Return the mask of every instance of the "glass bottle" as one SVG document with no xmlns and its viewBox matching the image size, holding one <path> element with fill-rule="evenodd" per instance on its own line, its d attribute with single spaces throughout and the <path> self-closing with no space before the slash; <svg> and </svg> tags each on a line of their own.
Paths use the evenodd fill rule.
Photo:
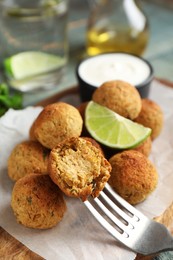
<svg viewBox="0 0 173 260">
<path fill-rule="evenodd" d="M 141 8 L 138 0 L 94 0 L 93 3 L 88 22 L 87 33 L 86 45 L 87 53 L 90 56 L 95 55 L 100 53 L 111 52 L 126 52 L 138 55 L 142 55 L 147 45 L 149 37 L 149 27 L 147 18 Z"/>
</svg>

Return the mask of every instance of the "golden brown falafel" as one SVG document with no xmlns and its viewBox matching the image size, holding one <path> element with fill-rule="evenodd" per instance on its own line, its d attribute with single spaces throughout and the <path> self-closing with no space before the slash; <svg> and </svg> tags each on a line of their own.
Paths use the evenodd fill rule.
<svg viewBox="0 0 173 260">
<path fill-rule="evenodd" d="M 64 214 L 66 210 L 66 204 L 63 197 L 62 193 L 58 187 L 53 183 L 49 176 L 50 175 L 44 175 L 32 174 L 24 177 L 17 181 L 14 186 L 12 193 L 11 205 L 17 220 L 21 224 L 27 227 L 38 229 L 46 229 L 51 228 L 56 225 L 62 219 Z"/>
<path fill-rule="evenodd" d="M 81 198 L 83 201 L 86 200 L 89 195 L 98 196 L 100 192 L 104 187 L 106 183 L 110 176 L 111 167 L 108 161 L 104 158 L 99 149 L 95 147 L 92 143 L 79 137 L 80 138 L 72 138 L 68 139 L 61 143 L 55 148 L 50 153 L 48 170 L 51 178 L 59 187 L 66 195 L 73 197 Z"/>
<path fill-rule="evenodd" d="M 67 138 L 80 136 L 82 129 L 83 125 L 83 121 L 79 112 L 75 107 L 69 104 L 61 102 L 60 102 L 52 104 L 48 105 L 47 105 L 39 115 L 36 120 L 34 124 L 34 135 L 37 140 L 44 146 L 51 149 L 57 146 L 60 142 L 65 140 Z"/>
<path fill-rule="evenodd" d="M 151 137 L 149 136 L 146 140 L 136 147 L 134 148 L 133 149 L 140 152 L 147 157 L 148 157 L 151 151 L 152 145 Z"/>
<path fill-rule="evenodd" d="M 35 130 L 35 121 L 36 121 L 35 119 L 31 126 L 29 130 L 29 139 L 35 141 L 37 141 L 37 138 L 36 140 L 34 132 Z"/>
<path fill-rule="evenodd" d="M 146 156 L 139 152 L 134 150 L 130 150 L 128 151 L 124 151 L 115 155 L 111 157 L 109 161 L 112 167 L 111 176 L 108 182 L 115 189 L 117 193 L 130 203 L 132 204 L 136 204 L 145 200 L 150 193 L 156 188 L 158 181 L 158 175 L 156 170 L 154 166 Z"/>
<path fill-rule="evenodd" d="M 83 120 L 84 122 L 85 116 L 85 111 L 87 106 L 89 102 L 87 101 L 88 102 L 84 102 L 80 104 L 77 108 L 79 112 L 80 113 Z"/>
<path fill-rule="evenodd" d="M 83 123 L 84 121 L 85 122 L 85 111 L 87 106 L 89 102 L 84 102 L 80 104 L 77 108 L 83 120 Z M 83 125 L 83 127 L 81 135 L 84 136 L 90 136 L 90 135 L 85 125 L 85 123 Z"/>
<path fill-rule="evenodd" d="M 117 80 L 103 83 L 101 86 L 94 91 L 92 98 L 93 101 L 107 107 L 122 116 L 132 120 L 133 119 L 137 117 L 140 112 L 142 104 L 141 103 L 141 98 L 138 92 L 135 87 L 128 83 L 123 81 Z"/>
<path fill-rule="evenodd" d="M 149 99 L 142 99 L 142 107 L 141 111 L 138 116 L 134 121 L 152 129 L 151 138 L 153 140 L 157 137 L 158 137 L 162 129 L 163 125 L 163 113 L 159 105 L 155 102 Z"/>
<path fill-rule="evenodd" d="M 81 136 L 81 137 L 90 142 L 97 148 L 101 151 L 102 155 L 105 156 L 104 153 L 104 152 L 100 144 L 94 139 L 90 137 L 85 136 Z"/>
<path fill-rule="evenodd" d="M 19 179 L 28 174 L 35 173 L 43 174 L 47 174 L 48 159 L 50 151 L 46 148 L 42 146 L 39 142 L 35 141 L 28 141 L 28 140 L 20 143 L 15 146 L 10 155 L 8 159 L 8 174 L 10 178 L 14 181 L 18 180 Z"/>
</svg>

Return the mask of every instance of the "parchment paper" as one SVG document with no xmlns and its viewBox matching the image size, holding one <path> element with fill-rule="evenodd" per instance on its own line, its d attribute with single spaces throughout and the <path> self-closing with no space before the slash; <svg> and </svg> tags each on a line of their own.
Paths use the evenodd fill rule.
<svg viewBox="0 0 173 260">
<path fill-rule="evenodd" d="M 3 228 L 29 248 L 41 256 L 46 259 L 71 260 L 115 260 L 134 259 L 135 254 L 126 249 L 122 246 L 105 231 L 85 207 L 79 200 L 65 197 L 68 209 L 62 221 L 54 228 L 47 230 L 35 230 L 27 228 L 17 223 L 10 206 L 11 192 L 14 183 L 8 178 L 7 171 L 7 159 L 11 151 L 15 145 L 23 140 L 28 139 L 28 131 L 34 119 L 42 109 L 41 107 L 29 107 L 20 111 L 9 110 L 0 120 L 0 224 Z M 156 166 L 159 174 L 159 183 L 157 189 L 150 195 L 146 201 L 136 206 L 149 217 L 152 218 L 159 215 L 170 205 L 173 200 L 173 145 L 173 136 L 172 132 L 173 126 L 173 89 L 164 86 L 154 80 L 150 94 L 150 98 L 158 103 L 163 109 L 165 118 L 164 127 L 160 136 L 153 142 L 152 151 L 150 158 Z"/>
</svg>

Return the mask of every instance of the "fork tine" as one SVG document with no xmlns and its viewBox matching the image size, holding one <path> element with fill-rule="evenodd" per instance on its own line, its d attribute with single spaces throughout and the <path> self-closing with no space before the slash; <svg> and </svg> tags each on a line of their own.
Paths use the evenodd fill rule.
<svg viewBox="0 0 173 260">
<path fill-rule="evenodd" d="M 133 215 L 131 216 L 138 219 L 136 219 L 137 221 L 142 217 L 147 219 L 146 216 L 139 211 L 134 207 L 131 205 L 116 193 L 111 186 L 107 183 L 106 184 L 104 190 L 107 194 L 107 190 L 115 200 L 116 201 L 122 206 L 123 206 L 124 209 L 128 211 Z"/>
<path fill-rule="evenodd" d="M 91 197 L 86 201 L 84 203 L 85 205 L 101 225 L 116 239 L 123 243 L 127 247 L 131 249 L 132 251 L 147 255 L 168 250 L 173 250 L 173 238 L 166 228 L 165 226 L 147 218 L 147 217 L 119 196 L 110 186 L 106 184 L 106 186 L 102 192 L 101 192 L 99 197 L 94 199 Z M 101 213 L 98 212 L 97 207 L 98 209 L 103 212 Z M 115 199 L 115 205 L 113 204 Z M 108 223 L 108 217 L 110 221 Z M 114 211 L 113 213 L 112 208 Z"/>
<path fill-rule="evenodd" d="M 137 248 L 135 248 L 135 244 L 138 239 L 139 241 L 138 233 L 136 233 L 136 228 L 127 230 L 130 232 L 127 232 L 122 229 L 121 232 L 109 223 L 95 208 L 90 201 L 88 201 L 88 200 L 84 202 L 85 205 L 96 219 L 116 240 L 121 242 L 122 243 L 128 248 L 129 248 L 133 251 L 140 253 L 144 253 Z M 93 199 L 94 203 L 96 201 L 97 203 L 97 199 Z M 107 213 L 106 215 L 108 216 Z"/>
<path fill-rule="evenodd" d="M 124 239 L 128 239 L 131 234 L 132 236 L 132 233 L 135 233 L 135 228 L 131 220 L 134 216 L 130 217 L 113 202 L 102 190 L 98 198 L 90 199 L 90 202 L 89 200 L 84 202 L 87 207 L 94 216 L 107 231 L 115 238 L 119 240 L 123 243 L 124 243 Z M 93 205 L 95 203 L 105 214 L 105 216 L 109 218 L 113 223 L 110 224 L 97 210 Z M 120 218 L 112 213 L 104 204 L 99 198 L 103 198 L 106 203 L 113 209 L 115 213 L 119 215 L 122 219 L 120 221 Z M 134 220 L 134 222 L 139 222 L 140 220 L 139 218 L 135 216 Z M 125 220 L 125 224 L 124 222 L 123 220 Z M 114 190 L 113 193 L 115 193 Z"/>
<path fill-rule="evenodd" d="M 97 220 L 113 237 L 117 239 L 123 243 L 123 238 L 122 234 L 117 231 L 109 222 L 105 220 L 103 216 L 97 211 L 91 203 L 88 200 L 84 202 L 85 205 Z M 125 236 L 126 238 L 126 235 Z"/>
<path fill-rule="evenodd" d="M 99 199 L 100 198 L 95 198 L 94 200 L 96 203 L 108 217 L 117 227 L 120 233 L 124 233 L 123 232 L 125 229 L 127 225 L 126 225 L 122 222 L 110 211 L 108 209 Z M 101 194 L 105 195 L 104 193 Z"/>
<path fill-rule="evenodd" d="M 100 197 L 103 198 L 106 203 L 126 222 L 129 227 L 130 225 L 130 228 L 134 228 L 132 226 L 133 218 L 136 216 L 132 215 L 130 216 L 126 214 L 123 210 L 114 203 L 106 194 L 102 191 L 99 196 L 100 199 Z M 139 221 L 139 218 L 137 217 L 133 220 L 138 221 Z M 122 223 L 121 221 L 120 223 Z M 131 222 L 131 226 L 130 224 Z"/>
</svg>

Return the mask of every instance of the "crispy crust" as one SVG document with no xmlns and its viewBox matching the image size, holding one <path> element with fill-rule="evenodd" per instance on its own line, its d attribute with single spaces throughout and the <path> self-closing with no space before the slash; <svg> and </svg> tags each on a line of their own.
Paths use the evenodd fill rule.
<svg viewBox="0 0 173 260">
<path fill-rule="evenodd" d="M 134 121 L 152 129 L 151 137 L 153 141 L 156 137 L 158 137 L 163 127 L 163 113 L 159 105 L 155 102 L 151 100 L 147 99 L 142 99 L 142 108 L 140 113 L 136 119 Z"/>
<path fill-rule="evenodd" d="M 62 219 L 64 214 L 66 210 L 66 205 L 62 193 L 56 185 L 50 179 L 49 175 L 44 175 L 32 174 L 24 177 L 17 181 L 14 186 L 12 193 L 11 205 L 17 220 L 21 224 L 27 227 L 38 229 L 45 229 L 50 228 L 54 226 Z"/>
<path fill-rule="evenodd" d="M 12 151 L 8 159 L 8 174 L 10 178 L 14 181 L 18 180 L 19 179 L 28 174 L 34 173 L 45 174 L 47 173 L 48 159 L 50 151 L 46 148 L 36 141 L 30 141 L 24 141 L 19 144 L 18 143 Z"/>
<path fill-rule="evenodd" d="M 103 156 L 105 157 L 104 152 L 100 144 L 94 139 L 90 137 L 86 136 L 81 136 L 82 138 L 92 143 L 92 145 L 93 145 L 100 150 Z"/>
<path fill-rule="evenodd" d="M 142 106 L 141 102 L 141 98 L 138 92 L 135 87 L 130 84 L 123 81 L 117 80 L 113 81 L 110 81 L 103 84 L 98 88 L 94 92 L 92 97 L 93 101 L 107 107 L 117 113 L 123 116 L 132 120 L 133 119 L 137 117 L 140 112 Z"/>
<path fill-rule="evenodd" d="M 80 135 L 82 131 L 83 121 L 81 116 L 78 110 L 73 106 L 66 103 L 60 102 L 52 104 L 51 104 L 45 107 L 41 113 L 39 115 L 35 121 L 34 126 L 34 134 L 32 134 L 42 145 L 50 149 L 54 148 L 55 147 L 61 142 L 67 138 L 80 136 Z"/>
<path fill-rule="evenodd" d="M 89 195 L 98 196 L 100 192 L 104 187 L 110 176 L 111 167 L 108 161 L 104 158 L 99 149 L 92 145 L 92 143 L 82 138 L 70 138 L 57 146 L 56 148 L 52 149 L 49 160 L 49 164 L 48 169 L 50 176 L 52 179 L 66 195 L 73 197 L 81 198 L 83 201 L 86 200 Z"/>
<path fill-rule="evenodd" d="M 150 135 L 146 140 L 136 147 L 133 149 L 140 152 L 147 157 L 149 156 L 151 151 L 152 145 L 152 141 Z"/>
<path fill-rule="evenodd" d="M 154 165 L 150 162 L 148 158 L 141 153 L 137 151 L 133 150 L 124 151 L 115 155 L 111 157 L 109 161 L 112 167 L 111 176 L 109 180 L 110 185 L 115 189 L 117 193 L 130 203 L 132 204 L 136 204 L 145 200 L 150 193 L 156 188 L 158 181 L 158 175 Z"/>
<path fill-rule="evenodd" d="M 83 119 L 84 121 L 85 117 L 85 111 L 87 106 L 89 102 L 87 101 L 88 102 L 84 102 L 80 104 L 77 108 Z"/>
<path fill-rule="evenodd" d="M 85 122 L 85 114 L 86 108 L 89 102 L 84 102 L 80 104 L 77 108 L 83 120 L 83 122 Z M 83 125 L 83 127 L 81 135 L 84 136 L 90 136 L 90 135 L 84 123 Z"/>
<path fill-rule="evenodd" d="M 29 130 L 29 139 L 35 141 L 37 140 L 35 136 L 35 132 L 34 134 L 35 128 L 35 121 L 36 121 L 35 119 L 31 126 Z"/>
</svg>

